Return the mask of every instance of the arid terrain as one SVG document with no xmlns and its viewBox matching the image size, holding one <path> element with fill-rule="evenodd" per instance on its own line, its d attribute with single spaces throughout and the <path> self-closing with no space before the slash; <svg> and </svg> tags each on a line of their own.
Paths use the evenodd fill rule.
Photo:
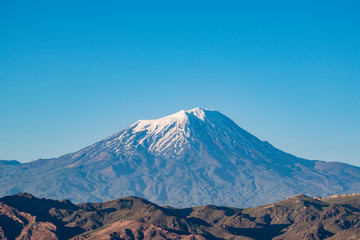
<svg viewBox="0 0 360 240">
<path fill-rule="evenodd" d="M 39 199 L 28 193 L 22 193 L 11 196 L 7 196 L 0 199 L 0 239 L 71 239 L 75 240 L 92 239 L 100 240 L 104 239 L 189 239 L 254 239 L 258 240 L 275 239 L 360 239 L 360 194 L 338 195 L 326 198 L 313 198 L 300 194 L 269 205 L 243 209 L 208 205 L 182 209 L 156 205 L 142 198 L 134 197 L 126 197 L 102 203 L 85 203 L 76 205 L 67 200 L 58 201 L 47 199 Z"/>
</svg>

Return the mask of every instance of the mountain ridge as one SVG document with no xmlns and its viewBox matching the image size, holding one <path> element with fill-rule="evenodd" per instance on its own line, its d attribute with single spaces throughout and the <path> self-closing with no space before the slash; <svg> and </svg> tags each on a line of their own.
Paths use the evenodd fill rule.
<svg viewBox="0 0 360 240">
<path fill-rule="evenodd" d="M 127 197 L 100 203 L 88 203 L 74 204 L 67 200 L 58 201 L 49 199 L 39 199 L 28 193 L 23 193 L 0 198 L 0 238 L 5 239 L 70 239 L 74 240 L 97 239 L 161 239 L 214 240 L 229 239 L 247 240 L 284 239 L 288 240 L 307 239 L 360 239 L 360 195 L 342 196 L 335 198 L 318 199 L 299 194 L 271 204 L 249 208 L 237 208 L 208 205 L 185 208 L 166 207 L 157 205 L 143 198 L 137 197 Z"/>
</svg>

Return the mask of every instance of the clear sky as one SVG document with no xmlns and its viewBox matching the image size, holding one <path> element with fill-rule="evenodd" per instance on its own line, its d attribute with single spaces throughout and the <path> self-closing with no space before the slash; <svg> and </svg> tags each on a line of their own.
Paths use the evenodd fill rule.
<svg viewBox="0 0 360 240">
<path fill-rule="evenodd" d="M 267 140 L 277 148 L 304 158 L 331 161 L 340 161 L 360 166 L 360 1 L 63 1 L 30 1 L 2 0 L 0 4 L 0 159 L 14 159 L 24 162 L 42 158 L 50 158 L 78 150 L 121 130 L 137 120 L 157 118 L 185 109 L 199 107 L 218 110 L 232 119 L 240 126 L 262 140 Z"/>
</svg>

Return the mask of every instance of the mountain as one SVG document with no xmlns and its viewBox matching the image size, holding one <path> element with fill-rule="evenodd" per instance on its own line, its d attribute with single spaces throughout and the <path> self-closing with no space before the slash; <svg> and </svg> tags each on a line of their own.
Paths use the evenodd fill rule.
<svg viewBox="0 0 360 240">
<path fill-rule="evenodd" d="M 82 150 L 52 159 L 42 159 L 24 164 L 8 164 L 0 163 L 0 196 L 9 195 L 21 192 L 29 192 L 38 196 L 57 199 L 67 198 L 76 203 L 83 202 L 100 202 L 131 195 L 146 198 L 157 204 L 181 207 L 209 204 L 224 205 L 238 207 L 247 207 L 270 203 L 300 193 L 312 196 L 327 196 L 338 193 L 347 193 L 360 192 L 360 168 L 346 164 L 334 162 L 312 161 L 296 157 L 277 149 L 267 142 L 260 140 L 241 128 L 229 118 L 217 111 L 196 108 L 188 111 L 183 111 L 155 120 L 140 120 L 119 132 Z"/>
<path fill-rule="evenodd" d="M 255 239 L 259 240 L 276 239 L 292 240 L 303 239 L 360 239 L 360 195 L 344 195 L 325 198 L 313 198 L 300 194 L 269 205 L 243 209 L 210 205 L 179 209 L 171 207 L 161 207 L 142 198 L 134 197 L 127 197 L 102 203 L 84 203 L 75 205 L 68 200 L 56 201 L 48 199 L 39 199 L 27 193 L 23 193 L 0 198 L 0 239 L 38 239 L 107 240 L 112 239 L 124 240 L 153 239 L 214 240 L 228 239 L 245 240 Z"/>
</svg>

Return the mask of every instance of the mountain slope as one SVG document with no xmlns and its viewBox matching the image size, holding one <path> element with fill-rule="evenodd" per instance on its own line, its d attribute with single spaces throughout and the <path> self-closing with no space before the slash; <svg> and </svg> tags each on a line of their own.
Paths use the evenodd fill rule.
<svg viewBox="0 0 360 240">
<path fill-rule="evenodd" d="M 260 140 L 244 130 L 220 112 L 197 108 L 186 111 L 182 111 L 160 119 L 138 121 L 122 131 L 77 152 L 65 155 L 55 159 L 40 160 L 20 165 L 9 165 L 4 164 L 0 166 L 0 195 L 6 195 L 26 191 L 41 196 L 58 199 L 68 198 L 75 202 L 102 201 L 129 195 L 144 197 L 158 204 L 182 207 L 194 205 L 213 204 L 243 207 L 269 203 L 300 193 L 324 196 L 340 193 L 360 192 L 360 168 L 341 163 L 329 163 L 302 159 L 278 150 L 268 143 Z"/>
</svg>

